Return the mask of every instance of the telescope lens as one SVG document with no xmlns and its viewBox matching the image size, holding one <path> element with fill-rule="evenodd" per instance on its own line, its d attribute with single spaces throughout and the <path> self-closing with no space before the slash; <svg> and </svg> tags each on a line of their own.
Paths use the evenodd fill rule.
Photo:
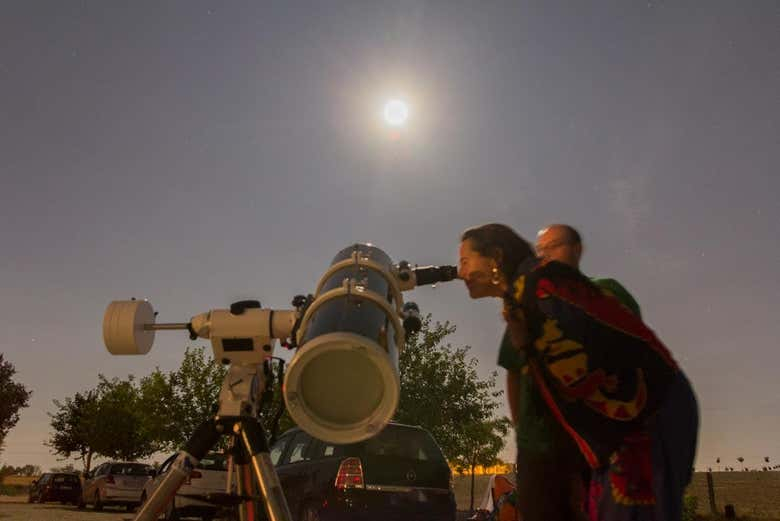
<svg viewBox="0 0 780 521">
<path fill-rule="evenodd" d="M 306 407 L 317 412 L 322 420 L 341 425 L 355 424 L 373 415 L 380 403 L 384 392 L 382 375 L 371 360 L 352 351 L 329 351 L 313 359 L 303 368 L 301 376 L 301 393 Z"/>
</svg>

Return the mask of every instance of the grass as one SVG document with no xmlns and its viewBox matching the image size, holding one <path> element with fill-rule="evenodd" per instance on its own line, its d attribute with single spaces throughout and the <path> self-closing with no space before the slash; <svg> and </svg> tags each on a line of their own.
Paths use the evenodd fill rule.
<svg viewBox="0 0 780 521">
<path fill-rule="evenodd" d="M 780 472 L 712 472 L 717 510 L 722 513 L 726 504 L 734 505 L 737 516 L 741 519 L 780 519 Z M 688 490 L 689 494 L 698 497 L 698 512 L 702 515 L 708 515 L 710 510 L 705 473 L 696 473 Z"/>
</svg>

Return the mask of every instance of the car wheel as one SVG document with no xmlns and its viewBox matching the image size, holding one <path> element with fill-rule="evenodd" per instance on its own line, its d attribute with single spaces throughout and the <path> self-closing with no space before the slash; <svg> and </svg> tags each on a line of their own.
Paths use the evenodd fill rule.
<svg viewBox="0 0 780 521">
<path fill-rule="evenodd" d="M 300 521 L 320 521 L 320 517 L 316 507 L 310 504 L 304 507 L 301 513 Z"/>
<path fill-rule="evenodd" d="M 103 504 L 101 500 L 99 491 L 96 491 L 94 501 L 94 510 L 97 511 L 101 511 L 103 508 Z"/>
</svg>

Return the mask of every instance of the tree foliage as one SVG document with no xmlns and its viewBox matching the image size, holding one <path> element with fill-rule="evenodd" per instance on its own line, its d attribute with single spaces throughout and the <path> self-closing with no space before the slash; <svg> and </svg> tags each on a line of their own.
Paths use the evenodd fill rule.
<svg viewBox="0 0 780 521">
<path fill-rule="evenodd" d="M 0 469 L 0 478 L 7 476 L 36 476 L 41 473 L 41 469 L 38 465 L 27 464 L 27 465 L 15 467 L 11 465 L 3 465 Z"/>
<path fill-rule="evenodd" d="M 205 348 L 201 348 L 187 349 L 180 368 L 176 371 L 170 374 L 173 404 L 172 411 L 175 424 L 174 429 L 175 435 L 171 440 L 170 448 L 178 448 L 186 442 L 198 426 L 214 414 L 222 382 L 227 368 L 207 354 Z"/>
<path fill-rule="evenodd" d="M 434 436 L 448 460 L 456 464 L 488 464 L 494 460 L 504 445 L 503 439 L 507 431 L 507 420 L 494 417 L 503 391 L 496 390 L 496 372 L 483 381 L 477 374 L 478 360 L 468 357 L 469 347 L 453 347 L 445 341 L 447 336 L 455 331 L 455 326 L 448 323 L 431 323 L 430 315 L 425 318 L 420 332 L 409 336 L 404 349 L 399 358 L 401 393 L 398 409 L 394 419 L 400 422 L 424 427 Z"/>
<path fill-rule="evenodd" d="M 94 430 L 95 437 L 91 441 L 91 445 L 95 452 L 108 458 L 129 461 L 148 456 L 160 450 L 161 446 L 154 432 L 149 428 L 144 404 L 141 400 L 139 387 L 132 375 L 123 381 L 116 378 L 109 380 L 101 375 L 98 387 L 97 420 L 100 426 Z"/>
<path fill-rule="evenodd" d="M 0 398 L 0 439 L 0 451 L 1 453 L 6 434 L 18 423 L 20 409 L 28 406 L 31 393 L 20 383 L 14 381 L 13 377 L 16 373 L 15 367 L 8 361 L 4 360 L 4 355 L 0 352 Z"/>
<path fill-rule="evenodd" d="M 85 473 L 90 470 L 92 458 L 95 452 L 93 444 L 97 436 L 100 425 L 98 413 L 98 393 L 96 389 L 82 393 L 77 393 L 72 397 L 68 397 L 63 401 L 54 400 L 55 412 L 50 413 L 52 432 L 47 444 L 51 448 L 53 453 L 68 459 L 75 455 L 81 459 Z"/>
<path fill-rule="evenodd" d="M 491 466 L 499 463 L 498 455 L 505 445 L 505 438 L 509 430 L 511 423 L 508 418 L 498 418 L 486 422 L 471 424 L 465 429 L 466 449 L 465 453 L 456 457 L 453 462 L 457 468 L 464 470 L 468 469 L 471 475 L 470 494 L 470 510 L 474 510 L 475 469 L 478 465 L 485 466 Z"/>
<path fill-rule="evenodd" d="M 280 434 L 296 425 L 290 416 L 283 401 L 282 388 L 283 381 L 278 374 L 280 360 L 273 360 L 272 370 L 273 376 L 270 386 L 268 386 L 264 394 L 260 414 L 260 419 L 267 436 L 270 437 L 274 434 Z M 286 370 L 286 363 L 282 368 Z M 276 423 L 276 429 L 273 428 Z"/>
</svg>

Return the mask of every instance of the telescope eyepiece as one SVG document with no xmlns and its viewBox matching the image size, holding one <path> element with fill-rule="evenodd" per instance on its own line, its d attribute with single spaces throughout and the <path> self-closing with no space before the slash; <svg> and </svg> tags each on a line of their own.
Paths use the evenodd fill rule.
<svg viewBox="0 0 780 521">
<path fill-rule="evenodd" d="M 418 267 L 413 269 L 416 280 L 416 285 L 418 286 L 430 284 L 435 284 L 441 282 L 446 282 L 456 279 L 458 270 L 456 266 L 448 265 L 443 265 L 441 266 L 434 266 Z"/>
</svg>

